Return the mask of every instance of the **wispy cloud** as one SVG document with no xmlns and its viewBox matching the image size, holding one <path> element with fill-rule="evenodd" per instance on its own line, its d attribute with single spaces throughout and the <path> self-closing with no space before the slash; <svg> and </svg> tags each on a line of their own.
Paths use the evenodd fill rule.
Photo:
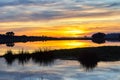
<svg viewBox="0 0 120 80">
<path fill-rule="evenodd" d="M 104 16 L 119 15 L 120 12 L 119 9 L 116 10 L 112 8 L 118 8 L 119 4 L 120 1 L 116 0 L 107 1 L 101 0 L 103 1 L 91 0 L 93 1 L 85 0 L 60 0 L 62 1 L 54 0 L 8 0 L 3 0 L 5 1 L 0 1 L 0 19 L 1 22 L 6 21 L 32 21 L 36 20 L 40 21 L 45 20 L 49 20 L 65 18 L 71 18 L 75 17 L 79 18 L 84 17 L 95 17 L 93 16 L 99 17 Z"/>
</svg>

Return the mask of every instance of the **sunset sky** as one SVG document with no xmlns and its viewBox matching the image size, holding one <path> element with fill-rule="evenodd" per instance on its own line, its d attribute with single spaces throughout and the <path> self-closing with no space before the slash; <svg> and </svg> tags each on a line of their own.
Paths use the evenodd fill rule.
<svg viewBox="0 0 120 80">
<path fill-rule="evenodd" d="M 2 34 L 8 31 L 14 31 L 16 35 L 22 35 L 37 36 L 46 35 L 44 36 L 63 37 L 74 37 L 89 36 L 93 34 L 93 33 L 100 32 L 110 33 L 113 32 L 120 32 L 120 0 L 0 0 L 0 34 Z"/>
</svg>

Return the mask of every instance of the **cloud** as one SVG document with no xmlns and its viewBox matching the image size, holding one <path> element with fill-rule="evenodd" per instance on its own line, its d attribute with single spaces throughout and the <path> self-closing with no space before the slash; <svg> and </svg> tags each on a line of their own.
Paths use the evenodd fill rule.
<svg viewBox="0 0 120 80">
<path fill-rule="evenodd" d="M 48 4 L 55 3 L 57 1 L 55 0 L 3 0 L 5 1 L 0 1 L 0 5 L 1 7 L 4 6 L 11 6 L 22 5 L 35 4 Z"/>
<path fill-rule="evenodd" d="M 112 3 L 107 6 L 105 7 L 111 7 L 116 8 L 114 7 L 119 8 L 120 7 L 120 3 Z"/>
<path fill-rule="evenodd" d="M 112 10 L 113 6 L 119 6 L 119 4 L 113 1 L 114 2 L 104 1 L 98 1 L 92 0 L 94 1 L 84 0 L 86 1 L 80 0 L 60 0 L 62 1 L 54 0 L 12 0 L 8 1 L 6 0 L 4 1 L 0 1 L 0 15 L 0 21 L 3 22 L 8 21 L 6 22 L 13 21 L 42 21 L 65 18 L 70 18 L 77 17 L 75 18 L 88 17 L 102 17 L 114 15 L 119 15 L 119 11 L 120 12 L 117 8 L 117 10 Z M 112 7 L 107 7 L 110 6 Z"/>
</svg>

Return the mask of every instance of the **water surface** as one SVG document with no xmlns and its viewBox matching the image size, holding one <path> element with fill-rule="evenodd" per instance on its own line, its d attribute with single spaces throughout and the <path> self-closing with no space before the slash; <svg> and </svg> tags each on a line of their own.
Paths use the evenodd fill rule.
<svg viewBox="0 0 120 80">
<path fill-rule="evenodd" d="M 119 66 L 120 62 L 119 61 L 115 62 L 100 62 L 97 67 L 93 70 L 89 71 L 86 71 L 78 61 L 62 60 L 56 60 L 54 63 L 54 65 L 45 66 L 41 66 L 33 63 L 32 61 L 24 65 L 19 65 L 17 61 L 13 64 L 10 66 L 9 67 L 6 63 L 5 65 L 5 61 L 4 59 L 0 59 L 0 80 L 81 80 L 79 79 L 86 80 L 97 80 L 95 79 L 100 80 L 118 80 L 120 79 L 119 75 L 120 73 L 120 64 Z"/>
<path fill-rule="evenodd" d="M 101 61 L 97 63 L 96 67 L 95 67 L 92 69 L 87 70 L 80 62 L 79 60 L 61 59 L 56 59 L 52 60 L 48 63 L 46 65 L 42 64 L 42 65 L 37 62 L 41 60 L 39 58 L 38 61 L 31 59 L 23 64 L 21 59 L 15 59 L 15 60 L 10 66 L 7 62 L 5 58 L 0 58 L 0 80 L 120 80 L 119 73 L 120 75 L 120 62 L 119 60 L 113 61 Z M 9 47 L 4 44 L 1 44 L 0 47 L 1 52 L 0 55 L 2 55 L 6 53 L 6 51 L 10 50 L 17 53 L 18 52 L 21 50 L 32 52 L 35 50 L 41 49 L 44 50 L 64 49 L 81 48 L 86 47 L 90 47 L 107 46 L 120 46 L 120 42 L 107 42 L 103 44 L 98 44 L 91 42 L 93 41 L 81 40 L 61 40 L 59 41 L 46 41 L 42 42 L 42 41 L 33 42 L 19 43 L 14 43 L 16 44 L 12 47 Z M 8 60 L 10 60 L 9 58 Z M 21 60 L 21 62 L 19 61 Z"/>
<path fill-rule="evenodd" d="M 13 43 L 16 44 L 12 47 L 5 46 L 7 45 L 5 44 L 1 44 L 0 47 L 1 52 L 0 55 L 6 54 L 4 53 L 8 50 L 11 50 L 15 52 L 17 52 L 21 50 L 32 52 L 35 50 L 41 49 L 42 50 L 47 50 L 62 49 L 69 49 L 76 48 L 91 47 L 106 46 L 120 46 L 120 42 L 108 42 L 101 44 L 93 43 L 92 41 L 88 40 L 58 40 L 54 41 L 40 41 L 32 42 L 20 43 L 22 42 L 18 43 Z"/>
</svg>

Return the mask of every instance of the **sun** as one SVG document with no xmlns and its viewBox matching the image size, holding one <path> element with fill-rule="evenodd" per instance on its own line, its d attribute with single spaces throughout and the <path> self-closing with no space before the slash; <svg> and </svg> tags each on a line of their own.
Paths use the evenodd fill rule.
<svg viewBox="0 0 120 80">
<path fill-rule="evenodd" d="M 67 33 L 76 34 L 84 33 L 86 31 L 80 30 L 70 30 L 68 31 L 67 32 Z"/>
<path fill-rule="evenodd" d="M 73 37 L 79 37 L 81 33 L 82 34 L 86 32 L 82 30 L 68 30 L 64 32 L 66 33 L 64 34 L 66 34 Z"/>
</svg>

